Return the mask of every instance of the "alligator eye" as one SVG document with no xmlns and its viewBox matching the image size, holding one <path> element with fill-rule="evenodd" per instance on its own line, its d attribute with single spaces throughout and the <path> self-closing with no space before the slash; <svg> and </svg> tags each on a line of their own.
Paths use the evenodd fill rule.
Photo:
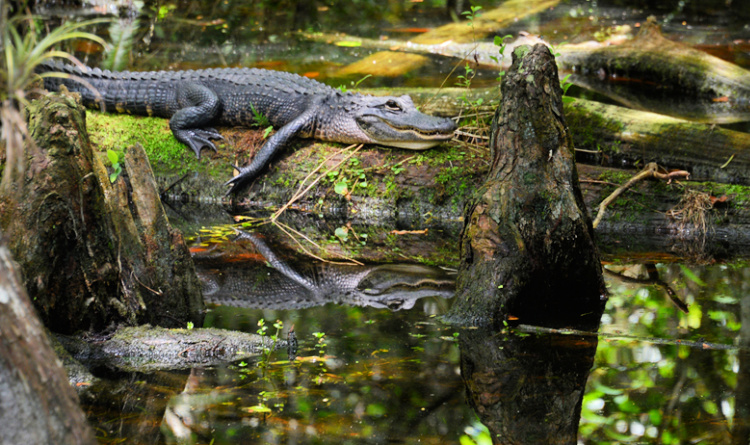
<svg viewBox="0 0 750 445">
<path fill-rule="evenodd" d="M 394 100 L 388 100 L 385 104 L 386 109 L 390 110 L 391 111 L 402 111 L 402 109 L 400 105 Z"/>
</svg>

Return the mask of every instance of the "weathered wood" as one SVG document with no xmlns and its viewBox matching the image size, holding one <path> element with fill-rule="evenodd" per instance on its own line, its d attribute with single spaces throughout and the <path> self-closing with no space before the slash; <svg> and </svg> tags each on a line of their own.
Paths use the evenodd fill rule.
<svg viewBox="0 0 750 445">
<path fill-rule="evenodd" d="M 493 120 L 491 143 L 493 159 L 486 181 L 468 202 L 464 211 L 464 231 L 462 235 L 456 301 L 445 318 L 450 322 L 471 325 L 499 326 L 511 316 L 525 323 L 557 326 L 564 325 L 597 327 L 606 300 L 600 262 L 593 239 L 593 231 L 579 187 L 571 138 L 563 118 L 562 94 L 553 57 L 545 45 L 537 45 L 530 49 L 522 47 L 514 51 L 512 68 L 503 80 L 503 101 Z"/>
<path fill-rule="evenodd" d="M 188 319 L 200 324 L 203 306 L 200 289 L 189 254 L 179 233 L 168 225 L 161 206 L 145 156 L 134 149 L 126 151 L 125 166 L 131 173 L 131 190 L 120 178 L 111 186 L 107 171 L 93 152 L 86 129 L 83 106 L 71 96 L 50 95 L 33 102 L 29 108 L 29 132 L 38 147 L 28 159 L 24 181 L 0 194 L 0 225 L 9 237 L 9 246 L 24 273 L 24 283 L 44 323 L 53 331 L 68 333 L 87 329 L 100 330 L 117 323 L 133 324 L 146 323 L 170 326 L 184 326 Z"/>
<path fill-rule="evenodd" d="M 571 81 L 610 97 L 632 108 L 666 114 L 700 122 L 721 123 L 747 121 L 750 117 L 750 71 L 681 43 L 671 41 L 663 36 L 655 19 L 651 17 L 643 25 L 635 38 L 619 45 L 602 46 L 592 50 L 587 44 L 580 48 L 570 44 L 560 51 L 560 69 L 574 72 Z"/>
<path fill-rule="evenodd" d="M 654 161 L 663 167 L 690 171 L 693 180 L 740 184 L 750 184 L 750 134 L 734 131 L 711 125 L 690 122 L 657 114 L 583 100 L 575 100 L 565 106 L 565 116 L 571 130 L 576 148 L 595 152 L 578 156 L 585 162 L 616 166 L 644 164 Z"/>
<path fill-rule="evenodd" d="M 62 367 L 53 350 L 31 303 L 22 286 L 18 272 L 3 239 L 0 234 L 0 426 L 0 444 L 6 445 L 25 444 L 94 444 L 95 440 L 78 403 L 78 399 Z"/>
<path fill-rule="evenodd" d="M 471 24 L 464 22 L 447 24 L 415 37 L 412 41 L 416 43 L 427 44 L 436 44 L 448 41 L 471 42 L 498 31 L 523 17 L 527 17 L 545 10 L 558 4 L 560 0 L 509 0 L 494 9 L 478 13 Z M 373 74 L 385 76 L 399 76 L 418 68 L 429 60 L 423 55 L 389 52 L 378 52 L 344 67 L 338 73 L 342 75 L 363 74 Z"/>
<path fill-rule="evenodd" d="M 120 328 L 115 334 L 102 339 L 93 339 L 86 340 L 73 336 L 58 336 L 59 340 L 74 358 L 90 366 L 102 366 L 132 372 L 152 372 L 158 370 L 179 369 L 212 366 L 258 357 L 262 352 L 286 347 L 287 341 L 275 341 L 268 337 L 243 332 L 209 328 L 183 329 L 168 329 L 145 326 Z"/>
</svg>

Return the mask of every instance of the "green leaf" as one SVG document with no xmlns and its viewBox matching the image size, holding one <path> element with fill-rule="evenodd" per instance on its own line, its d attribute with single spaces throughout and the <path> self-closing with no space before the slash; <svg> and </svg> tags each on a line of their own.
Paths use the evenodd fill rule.
<svg viewBox="0 0 750 445">
<path fill-rule="evenodd" d="M 108 148 L 107 152 L 107 156 L 112 165 L 119 163 L 119 158 L 118 154 L 114 151 Z"/>
<path fill-rule="evenodd" d="M 345 47 L 358 47 L 362 46 L 362 42 L 354 41 L 340 41 L 335 43 L 336 46 Z"/>
<path fill-rule="evenodd" d="M 109 33 L 112 44 L 107 50 L 104 60 L 101 65 L 102 68 L 117 71 L 123 70 L 127 65 L 128 61 L 128 57 L 133 46 L 135 34 L 137 31 L 139 21 L 122 20 L 113 22 L 109 28 Z"/>
<path fill-rule="evenodd" d="M 476 445 L 476 443 L 467 435 L 462 435 L 459 440 L 460 444 L 461 445 Z"/>
<path fill-rule="evenodd" d="M 682 264 L 679 265 L 685 277 L 689 279 L 698 285 L 702 287 L 705 287 L 706 285 L 694 272 L 684 265 Z"/>
<path fill-rule="evenodd" d="M 273 126 L 269 126 L 264 130 L 263 135 L 263 139 L 267 139 L 270 134 L 273 130 Z"/>
<path fill-rule="evenodd" d="M 340 227 L 336 228 L 334 233 L 336 237 L 340 238 L 342 241 L 346 241 L 348 238 L 348 229 L 345 227 Z"/>
<path fill-rule="evenodd" d="M 344 180 L 335 184 L 334 189 L 335 193 L 339 194 L 340 195 L 346 195 L 348 192 L 348 186 L 345 180 Z"/>
</svg>

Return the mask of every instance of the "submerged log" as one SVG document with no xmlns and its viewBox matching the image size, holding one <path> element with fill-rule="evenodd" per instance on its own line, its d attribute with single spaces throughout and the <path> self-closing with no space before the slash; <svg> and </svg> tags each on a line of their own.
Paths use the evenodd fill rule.
<svg viewBox="0 0 750 445">
<path fill-rule="evenodd" d="M 92 338 L 88 340 L 73 336 L 58 336 L 59 340 L 74 358 L 89 366 L 97 367 L 101 366 L 131 372 L 152 372 L 158 370 L 181 369 L 212 366 L 243 360 L 258 356 L 265 351 L 287 347 L 287 342 L 281 340 L 275 341 L 269 337 L 255 334 L 211 328 L 191 329 L 168 329 L 145 326 L 120 328 L 114 335 L 101 339 Z"/>
<path fill-rule="evenodd" d="M 29 132 L 39 149 L 28 159 L 27 174 L 21 184 L 5 190 L 0 199 L 0 224 L 9 239 L 9 246 L 24 273 L 24 283 L 45 325 L 55 332 L 69 333 L 81 330 L 102 330 L 112 325 L 149 323 L 166 326 L 185 326 L 186 321 L 201 322 L 203 303 L 191 259 L 180 234 L 169 226 L 163 211 L 150 169 L 142 152 L 137 148 L 128 149 L 123 163 L 131 181 L 130 186 L 120 177 L 111 185 L 106 169 L 94 154 L 87 134 L 83 107 L 74 97 L 56 94 L 43 97 L 29 105 Z"/>
<path fill-rule="evenodd" d="M 0 444 L 92 444 L 96 442 L 79 405 L 77 396 L 51 346 L 43 328 L 25 291 L 3 238 L 0 235 L 0 425 Z"/>
<path fill-rule="evenodd" d="M 525 323 L 558 326 L 572 325 L 590 328 L 597 328 L 606 298 L 601 266 L 593 238 L 593 231 L 579 187 L 571 137 L 563 118 L 562 94 L 553 57 L 545 45 L 537 45 L 530 49 L 522 47 L 514 51 L 512 68 L 503 80 L 503 102 L 496 112 L 491 136 L 492 164 L 486 181 L 466 204 L 460 252 L 461 260 L 457 281 L 457 300 L 445 318 L 450 322 L 467 325 L 500 326 L 511 317 Z"/>
</svg>

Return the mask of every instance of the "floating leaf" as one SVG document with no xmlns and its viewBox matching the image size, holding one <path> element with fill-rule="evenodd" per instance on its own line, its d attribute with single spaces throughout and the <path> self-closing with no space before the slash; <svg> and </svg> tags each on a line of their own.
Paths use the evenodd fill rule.
<svg viewBox="0 0 750 445">
<path fill-rule="evenodd" d="M 249 407 L 243 408 L 244 411 L 251 413 L 268 413 L 272 412 L 270 408 L 264 405 L 257 405 Z"/>
<path fill-rule="evenodd" d="M 354 41 L 339 41 L 335 43 L 336 46 L 345 47 L 358 47 L 362 46 L 362 42 Z"/>
<path fill-rule="evenodd" d="M 348 192 L 348 186 L 346 182 L 347 181 L 342 181 L 335 184 L 334 189 L 335 193 L 339 194 L 340 195 L 346 195 Z"/>
</svg>

